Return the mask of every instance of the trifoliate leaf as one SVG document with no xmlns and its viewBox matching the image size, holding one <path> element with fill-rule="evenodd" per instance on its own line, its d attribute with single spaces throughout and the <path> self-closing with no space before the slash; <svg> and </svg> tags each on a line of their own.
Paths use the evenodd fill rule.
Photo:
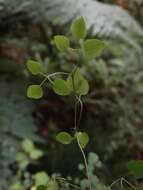
<svg viewBox="0 0 143 190">
<path fill-rule="evenodd" d="M 35 99 L 38 99 L 42 97 L 43 95 L 43 90 L 41 86 L 39 85 L 30 85 L 27 90 L 27 97 Z"/>
<path fill-rule="evenodd" d="M 73 141 L 73 137 L 68 133 L 66 132 L 61 132 L 56 135 L 56 140 L 59 142 L 63 144 L 69 144 Z"/>
<path fill-rule="evenodd" d="M 86 37 L 87 32 L 86 29 L 86 25 L 83 17 L 80 17 L 75 20 L 73 22 L 71 26 L 71 32 L 74 38 L 78 39 L 82 39 Z"/>
<path fill-rule="evenodd" d="M 89 39 L 85 41 L 84 41 L 83 45 L 83 49 L 84 53 L 87 58 L 88 59 L 90 60 L 95 58 L 96 57 L 100 55 L 103 50 L 105 46 L 104 42 L 100 40 L 94 39 Z"/>
<path fill-rule="evenodd" d="M 69 41 L 67 37 L 60 35 L 58 35 L 54 37 L 54 41 L 56 46 L 58 50 L 63 51 L 67 50 L 69 47 Z"/>
</svg>

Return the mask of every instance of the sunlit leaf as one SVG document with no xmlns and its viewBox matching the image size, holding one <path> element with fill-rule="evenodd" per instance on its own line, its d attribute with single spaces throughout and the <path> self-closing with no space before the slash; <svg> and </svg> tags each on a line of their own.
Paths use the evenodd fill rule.
<svg viewBox="0 0 143 190">
<path fill-rule="evenodd" d="M 87 133 L 85 132 L 79 132 L 77 133 L 76 133 L 78 140 L 82 148 L 85 148 L 89 141 L 89 137 Z"/>
<path fill-rule="evenodd" d="M 35 185 L 38 186 L 42 186 L 40 185 L 45 186 L 46 186 L 49 181 L 49 177 L 45 172 L 41 171 L 42 172 L 39 172 L 34 175 Z"/>
<path fill-rule="evenodd" d="M 68 133 L 66 132 L 61 132 L 56 135 L 56 140 L 59 142 L 63 144 L 69 144 L 73 141 L 73 137 Z"/>
<path fill-rule="evenodd" d="M 58 35 L 54 37 L 54 41 L 56 46 L 58 50 L 63 51 L 67 50 L 69 47 L 69 42 L 68 38 L 62 35 Z"/>
<path fill-rule="evenodd" d="M 86 25 L 83 17 L 78 17 L 80 18 L 75 19 L 72 24 L 71 27 L 71 32 L 73 36 L 77 39 L 81 39 L 85 38 L 87 33 L 86 29 Z"/>
<path fill-rule="evenodd" d="M 41 150 L 35 149 L 31 151 L 30 156 L 31 159 L 36 160 L 42 157 L 43 156 L 43 152 Z"/>
<path fill-rule="evenodd" d="M 33 142 L 29 139 L 25 139 L 22 143 L 22 147 L 25 152 L 28 153 L 29 153 L 35 148 Z"/>
<path fill-rule="evenodd" d="M 71 91 L 70 90 L 68 87 L 67 82 L 65 80 L 61 79 L 57 79 L 54 81 L 53 88 L 54 92 L 59 95 L 65 96 L 69 95 Z"/>
<path fill-rule="evenodd" d="M 28 60 L 26 64 L 29 71 L 34 75 L 36 75 L 40 73 L 41 72 L 43 72 L 43 69 L 42 64 L 41 64 L 37 61 L 32 60 Z"/>
<path fill-rule="evenodd" d="M 90 60 L 95 58 L 96 57 L 100 55 L 103 50 L 105 46 L 104 42 L 100 40 L 94 39 L 90 39 L 86 40 L 83 44 L 83 49 L 84 53 L 87 58 L 88 59 Z"/>
<path fill-rule="evenodd" d="M 42 97 L 43 95 L 43 90 L 41 86 L 39 85 L 30 85 L 27 90 L 27 97 L 35 99 L 38 99 Z"/>
</svg>

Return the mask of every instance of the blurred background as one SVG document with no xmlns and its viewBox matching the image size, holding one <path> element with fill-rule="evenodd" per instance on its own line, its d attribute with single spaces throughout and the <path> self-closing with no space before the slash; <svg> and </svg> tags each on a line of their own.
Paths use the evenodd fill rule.
<svg viewBox="0 0 143 190">
<path fill-rule="evenodd" d="M 76 144 L 65 146 L 56 142 L 54 137 L 59 131 L 64 130 L 70 133 L 73 127 L 74 109 L 72 102 L 69 98 L 60 97 L 54 94 L 49 84 L 45 84 L 44 98 L 40 100 L 31 100 L 26 97 L 26 89 L 29 84 L 37 84 L 41 82 L 41 77 L 32 77 L 26 68 L 25 64 L 28 59 L 33 59 L 41 62 L 44 66 L 47 73 L 59 71 L 69 71 L 73 65 L 78 61 L 90 84 L 90 92 L 84 99 L 84 109 L 80 127 L 88 133 L 90 137 L 90 142 L 85 150 L 89 166 L 96 190 L 102 189 L 116 179 L 127 174 L 126 162 L 131 159 L 143 159 L 143 47 L 143 0 L 0 0 L 0 190 L 23 190 L 30 189 L 34 190 L 35 186 L 41 183 L 41 180 L 49 184 L 48 190 L 66 190 L 75 189 L 67 183 L 53 182 L 51 177 L 57 174 L 72 181 L 74 183 L 86 190 L 87 184 L 81 156 Z M 80 61 L 74 54 L 66 54 L 58 52 L 53 44 L 53 36 L 57 34 L 63 34 L 68 36 L 72 40 L 71 35 L 68 29 L 73 19 L 81 15 L 85 18 L 89 30 L 88 37 L 101 39 L 105 41 L 107 46 L 102 55 L 92 62 L 86 63 L 81 57 Z M 116 189 L 121 189 L 117 185 Z"/>
</svg>

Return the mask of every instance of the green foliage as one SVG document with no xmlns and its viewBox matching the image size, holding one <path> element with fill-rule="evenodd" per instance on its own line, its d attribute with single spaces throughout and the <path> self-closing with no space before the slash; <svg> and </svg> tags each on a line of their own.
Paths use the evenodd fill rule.
<svg viewBox="0 0 143 190">
<path fill-rule="evenodd" d="M 43 185 L 44 186 L 45 184 L 46 186 L 49 180 L 49 176 L 44 172 L 40 172 L 36 173 L 34 177 L 36 187 L 37 186 Z"/>
<path fill-rule="evenodd" d="M 58 35 L 54 37 L 54 41 L 56 46 L 58 50 L 63 51 L 68 50 L 69 46 L 69 41 L 67 37 L 59 35 Z"/>
<path fill-rule="evenodd" d="M 64 144 L 70 144 L 73 140 L 73 138 L 69 133 L 65 132 L 60 132 L 60 133 L 56 135 L 56 140 L 61 143 Z"/>
<path fill-rule="evenodd" d="M 78 123 L 81 118 L 82 108 L 83 105 L 81 97 L 83 95 L 87 95 L 87 94 L 89 90 L 89 86 L 87 81 L 80 72 L 79 65 L 74 67 L 68 73 L 62 72 L 53 73 L 48 75 L 41 74 L 45 77 L 44 79 L 41 83 L 40 87 L 44 84 L 46 80 L 49 80 L 52 87 L 55 93 L 59 95 L 66 96 L 72 94 L 75 100 L 75 123 L 74 121 L 75 127 L 74 125 L 75 132 L 74 139 L 69 133 L 65 132 L 61 132 L 56 136 L 56 140 L 61 143 L 64 144 L 70 144 L 75 138 L 77 141 L 77 143 L 82 153 L 84 159 L 86 174 L 87 174 L 87 178 L 82 181 L 81 187 L 84 189 L 90 188 L 88 189 L 92 190 L 92 181 L 96 182 L 96 186 L 98 182 L 98 178 L 96 176 L 92 175 L 94 169 L 90 170 L 89 170 L 83 149 L 85 148 L 89 141 L 89 137 L 87 133 L 78 131 Z M 94 62 L 90 62 L 93 61 L 96 57 L 100 55 L 103 50 L 105 46 L 105 43 L 99 40 L 95 39 L 84 39 L 87 33 L 85 23 L 82 17 L 79 17 L 81 18 L 75 20 L 72 24 L 71 29 L 72 35 L 77 39 L 79 39 L 78 44 L 78 48 L 69 48 L 69 41 L 66 37 L 62 36 L 56 36 L 54 39 L 57 48 L 61 51 L 69 50 L 73 53 L 73 52 L 77 53 L 77 56 L 82 55 L 83 58 L 87 58 L 87 65 Z M 103 83 L 106 87 L 111 88 L 112 86 L 108 80 L 107 77 L 109 73 L 108 74 L 108 69 L 105 65 L 103 61 L 101 65 L 97 67 L 97 72 L 100 74 L 104 74 L 103 79 Z M 102 189 L 108 190 L 112 188 L 106 186 L 99 183 L 98 190 Z M 68 76 L 65 81 L 65 79 L 58 78 L 58 75 L 68 75 Z M 78 106 L 80 107 L 79 116 L 79 118 L 77 118 L 78 114 Z M 98 159 L 93 156 L 94 160 Z M 55 78 L 53 82 L 53 77 L 57 78 L 56 79 Z M 71 52 L 67 51 L 66 53 L 70 53 Z M 115 91 L 112 88 L 113 92 Z M 121 180 L 123 180 L 122 177 Z"/>
<path fill-rule="evenodd" d="M 27 90 L 27 97 L 35 99 L 40 99 L 43 95 L 43 90 L 41 86 L 39 85 L 30 85 Z"/>
<path fill-rule="evenodd" d="M 54 82 L 53 89 L 55 93 L 62 96 L 66 96 L 70 94 L 70 92 L 71 92 L 69 87 L 66 81 L 62 79 L 56 79 Z"/>
<path fill-rule="evenodd" d="M 79 132 L 75 134 L 77 136 L 80 146 L 84 149 L 88 143 L 89 141 L 89 137 L 87 133 L 83 132 Z"/>
<path fill-rule="evenodd" d="M 67 84 L 68 86 L 71 90 L 72 91 L 81 96 L 81 95 L 85 95 L 87 94 L 89 90 L 89 86 L 87 81 L 81 74 L 79 70 L 80 69 L 76 69 L 73 73 L 71 73 L 67 79 Z"/>
<path fill-rule="evenodd" d="M 33 142 L 29 139 L 25 139 L 22 143 L 22 147 L 23 149 L 26 153 L 30 153 L 34 148 L 34 146 Z"/>
<path fill-rule="evenodd" d="M 32 60 L 28 60 L 26 64 L 29 71 L 34 75 L 36 75 L 40 73 L 41 72 L 43 72 L 43 68 L 41 64 L 37 61 Z"/>
<path fill-rule="evenodd" d="M 135 175 L 135 177 L 139 178 L 143 178 L 143 161 L 141 160 L 132 160 L 127 163 L 127 167 L 130 172 Z"/>
<path fill-rule="evenodd" d="M 47 190 L 47 187 L 43 185 L 39 185 L 41 186 L 38 186 L 36 190 Z"/>
<path fill-rule="evenodd" d="M 83 44 L 83 46 L 84 52 L 86 56 L 89 60 L 93 59 L 98 56 L 100 55 L 103 50 L 105 46 L 104 42 L 96 39 L 90 39 L 86 40 Z"/>
<path fill-rule="evenodd" d="M 78 17 L 80 18 L 75 19 L 72 24 L 71 27 L 71 32 L 74 37 L 76 38 L 74 39 L 79 39 L 77 40 L 85 38 L 87 33 L 86 29 L 86 25 L 83 17 Z"/>
<path fill-rule="evenodd" d="M 136 87 L 139 82 L 133 83 L 134 78 L 139 78 L 142 74 L 141 63 L 139 67 L 135 64 L 139 62 L 137 55 L 132 47 L 126 46 L 124 42 L 115 41 L 110 43 L 108 47 L 109 48 L 105 54 L 105 59 L 98 59 L 90 63 L 86 63 L 81 59 L 78 66 L 80 73 L 84 73 L 84 76 L 90 80 L 91 87 L 91 93 L 94 86 L 96 87 L 95 92 L 95 96 L 89 100 L 88 97 L 84 97 L 83 101 L 87 102 L 87 109 L 84 111 L 88 110 L 88 116 L 83 119 L 83 123 L 90 118 L 91 114 L 94 116 L 92 121 L 81 126 L 86 128 L 88 124 L 91 131 L 88 133 L 92 136 L 91 141 L 95 141 L 97 151 L 101 154 L 106 166 L 109 166 L 110 169 L 106 169 L 112 172 L 113 177 L 115 173 L 120 175 L 121 165 L 124 165 L 124 158 L 130 158 L 135 146 L 135 150 L 142 148 L 142 143 L 140 139 L 142 139 L 141 132 L 137 123 L 140 123 L 141 111 L 142 104 L 141 99 L 136 93 Z M 55 55 L 48 54 L 48 59 L 42 56 L 41 56 L 44 63 L 47 67 L 48 73 L 54 72 L 60 68 L 64 70 L 70 70 L 72 64 L 66 64 L 67 60 L 71 63 L 71 60 L 76 62 L 70 54 L 66 56 L 63 51 L 61 55 L 61 53 Z M 105 30 L 100 30 L 97 23 L 97 27 L 93 28 L 93 34 L 97 28 L 97 30 L 101 35 L 110 34 L 110 32 Z M 37 57 L 37 52 L 39 53 L 37 44 L 35 44 L 36 49 L 34 53 Z M 57 56 L 58 57 L 58 61 L 50 61 Z M 97 189 L 98 180 L 95 180 L 96 187 Z M 12 146 L 16 147 L 17 142 Z M 121 152 L 124 152 L 124 157 L 120 157 L 123 156 Z M 110 25 L 108 22 L 107 24 L 110 29 Z M 95 125 L 97 130 L 94 132 Z M 128 143 L 131 139 L 132 144 Z M 69 17 L 64 17 L 65 19 L 69 19 Z M 100 184 L 98 189 L 102 189 L 101 188 Z M 140 97 L 142 94 L 140 89 L 140 91 Z M 88 25 L 89 24 L 88 20 L 88 16 L 87 21 Z M 100 26 L 102 22 L 100 19 Z M 107 127 L 106 131 L 104 127 Z M 54 2 L 52 0 L 51 4 Z M 59 19 L 64 20 L 59 17 Z M 141 73 L 138 75 L 139 71 Z M 140 86 L 142 86 L 142 81 Z M 66 105 L 64 105 L 66 110 Z M 24 119 L 26 117 L 23 115 Z M 94 152 L 94 147 L 92 147 Z M 96 22 L 96 19 L 93 20 Z M 64 5 L 66 4 L 64 1 Z M 49 55 L 51 56 L 49 59 Z M 80 68 L 82 65 L 82 69 Z M 55 11 L 57 13 L 59 12 Z"/>
</svg>

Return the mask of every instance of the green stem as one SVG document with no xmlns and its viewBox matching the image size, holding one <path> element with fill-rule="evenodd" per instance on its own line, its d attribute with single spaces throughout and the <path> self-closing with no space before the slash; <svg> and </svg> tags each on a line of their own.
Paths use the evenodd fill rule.
<svg viewBox="0 0 143 190">
<path fill-rule="evenodd" d="M 90 177 L 89 173 L 87 160 L 83 149 L 80 144 L 79 139 L 77 134 L 76 137 L 77 143 L 82 155 L 84 162 L 86 172 L 87 178 L 89 182 L 89 189 L 92 190 L 91 180 Z M 75 134 L 79 133 L 78 132 L 77 127 L 77 106 L 79 102 L 81 103 L 80 114 L 81 116 L 82 112 L 83 106 L 82 107 L 81 98 L 80 101 L 76 102 L 75 100 L 75 112 L 74 117 L 75 115 L 74 120 L 74 124 Z"/>
<path fill-rule="evenodd" d="M 52 77 L 53 77 L 57 75 L 67 75 L 70 73 L 61 72 L 57 72 L 47 75 L 41 72 L 38 74 L 40 74 L 46 78 L 41 82 L 40 86 L 42 86 L 48 79 L 50 83 L 53 84 L 53 81 L 49 78 Z"/>
<path fill-rule="evenodd" d="M 126 183 L 133 188 L 136 189 L 136 187 L 131 183 L 129 181 L 122 177 L 121 179 L 123 180 L 121 181 Z"/>
<path fill-rule="evenodd" d="M 123 182 L 124 182 L 133 188 L 135 189 L 137 188 L 123 177 L 122 177 L 120 178 L 119 178 L 112 183 L 109 187 L 111 188 L 112 187 L 119 182 L 120 182 L 120 187 L 123 188 Z"/>
<path fill-rule="evenodd" d="M 75 188 L 76 189 L 81 189 L 81 188 L 67 181 L 67 179 L 59 177 L 58 177 L 55 179 L 60 181 L 60 182 L 69 184 L 70 186 Z"/>
</svg>

